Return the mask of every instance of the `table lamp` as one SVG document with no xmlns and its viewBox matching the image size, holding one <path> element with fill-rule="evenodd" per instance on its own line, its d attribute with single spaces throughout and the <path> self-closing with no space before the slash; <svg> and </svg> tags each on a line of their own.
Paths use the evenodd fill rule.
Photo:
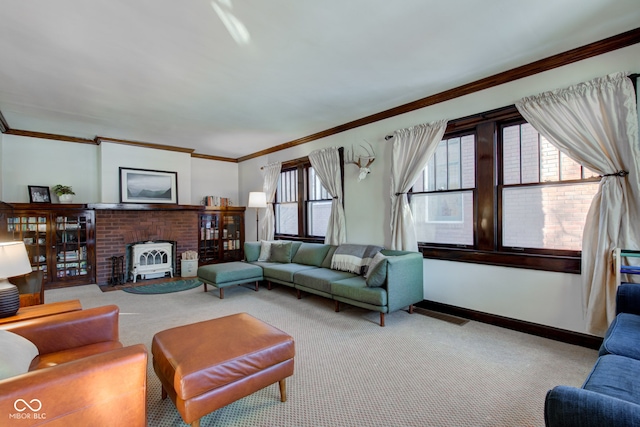
<svg viewBox="0 0 640 427">
<path fill-rule="evenodd" d="M 7 278 L 31 273 L 32 271 L 27 251 L 24 242 L 20 241 L 13 241 L 9 242 L 0 242 L 0 318 L 16 315 L 20 305 L 18 288 L 9 282 Z"/>
<path fill-rule="evenodd" d="M 259 241 L 259 237 L 258 232 L 259 234 L 258 223 L 258 208 L 267 208 L 266 193 L 262 192 L 250 192 L 249 195 L 248 208 L 256 208 L 256 240 Z"/>
</svg>

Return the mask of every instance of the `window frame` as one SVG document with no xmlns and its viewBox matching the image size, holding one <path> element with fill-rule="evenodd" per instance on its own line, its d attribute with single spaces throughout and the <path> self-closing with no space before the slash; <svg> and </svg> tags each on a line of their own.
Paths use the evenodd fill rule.
<svg viewBox="0 0 640 427">
<path fill-rule="evenodd" d="M 476 152 L 474 202 L 474 246 L 424 243 L 418 242 L 419 250 L 425 258 L 474 263 L 568 273 L 581 274 L 581 251 L 556 250 L 548 249 L 510 248 L 502 246 L 502 187 L 502 169 L 501 130 L 504 125 L 526 122 L 515 106 L 511 105 L 506 107 L 450 121 L 442 139 L 448 139 L 462 134 L 476 133 Z M 591 178 L 582 180 L 560 181 L 561 184 L 590 181 L 597 181 L 601 178 Z M 542 184 L 558 185 L 556 181 Z M 542 185 L 538 183 L 522 185 Z"/>
<path fill-rule="evenodd" d="M 282 163 L 281 173 L 293 170 L 297 170 L 297 193 L 298 215 L 298 234 L 293 234 L 275 233 L 273 238 L 278 239 L 296 240 L 308 242 L 323 243 L 326 236 L 314 236 L 309 234 L 310 225 L 308 223 L 310 209 L 309 204 L 313 202 L 322 201 L 328 201 L 333 199 L 311 200 L 308 198 L 311 192 L 310 190 L 309 169 L 312 167 L 308 157 L 304 157 Z M 342 191 L 344 195 L 344 148 L 340 146 L 339 153 Z M 274 202 L 274 209 L 275 221 L 277 222 L 277 202 Z M 277 201 L 278 196 L 276 193 L 274 200 Z M 344 197 L 343 198 L 343 207 L 344 205 Z"/>
</svg>

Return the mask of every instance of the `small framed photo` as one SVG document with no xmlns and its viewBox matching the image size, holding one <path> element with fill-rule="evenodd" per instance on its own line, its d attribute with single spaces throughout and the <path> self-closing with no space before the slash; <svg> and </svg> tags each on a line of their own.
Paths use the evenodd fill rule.
<svg viewBox="0 0 640 427">
<path fill-rule="evenodd" d="M 120 167 L 120 203 L 157 203 L 178 204 L 177 183 L 177 172 L 160 171 Z"/>
<path fill-rule="evenodd" d="M 30 203 L 51 203 L 51 200 L 49 187 L 45 186 L 35 186 L 29 185 L 28 188 L 30 200 Z"/>
</svg>

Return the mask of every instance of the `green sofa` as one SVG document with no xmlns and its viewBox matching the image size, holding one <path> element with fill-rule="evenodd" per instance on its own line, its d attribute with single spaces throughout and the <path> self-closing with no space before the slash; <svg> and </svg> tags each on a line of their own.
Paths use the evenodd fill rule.
<svg viewBox="0 0 640 427">
<path fill-rule="evenodd" d="M 361 275 L 339 270 L 331 269 L 331 261 L 337 246 L 314 243 L 291 242 L 290 257 L 285 256 L 276 263 L 272 260 L 258 261 L 261 250 L 261 242 L 245 242 L 244 248 L 245 260 L 250 263 L 262 267 L 264 280 L 270 283 L 276 283 L 296 288 L 299 299 L 302 291 L 335 300 L 335 310 L 339 312 L 340 302 L 366 309 L 380 312 L 380 326 L 384 326 L 384 314 L 407 308 L 412 314 L 414 304 L 423 300 L 423 256 L 417 252 L 386 250 L 379 251 L 386 257 L 386 268 L 382 272 L 383 276 L 378 286 L 372 286 L 370 281 Z"/>
</svg>

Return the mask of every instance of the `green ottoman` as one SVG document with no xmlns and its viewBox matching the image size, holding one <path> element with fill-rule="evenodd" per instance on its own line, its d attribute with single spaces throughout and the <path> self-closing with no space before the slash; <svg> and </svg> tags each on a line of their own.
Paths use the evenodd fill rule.
<svg viewBox="0 0 640 427">
<path fill-rule="evenodd" d="M 243 262 L 231 262 L 227 263 L 212 264 L 199 267 L 197 271 L 197 276 L 204 284 L 204 291 L 207 292 L 207 284 L 212 285 L 219 289 L 220 295 L 220 299 L 224 299 L 224 288 L 229 286 L 255 282 L 255 291 L 258 291 L 259 281 L 263 280 L 263 271 L 261 267 Z"/>
</svg>

